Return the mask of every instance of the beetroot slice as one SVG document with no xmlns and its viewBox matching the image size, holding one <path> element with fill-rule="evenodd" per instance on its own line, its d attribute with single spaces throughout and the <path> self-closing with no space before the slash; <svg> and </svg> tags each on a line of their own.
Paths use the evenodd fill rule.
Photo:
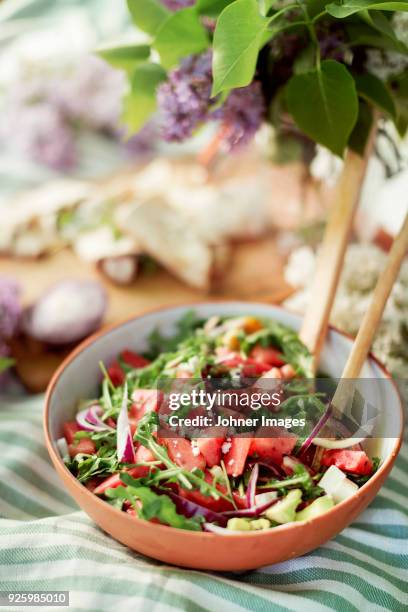
<svg viewBox="0 0 408 612">
<path fill-rule="evenodd" d="M 35 303 L 23 312 L 22 329 L 28 335 L 44 343 L 55 345 L 64 345 L 79 341 L 99 328 L 105 315 L 107 304 L 107 297 L 104 288 L 96 281 L 71 279 L 59 282 L 55 284 Z"/>
</svg>

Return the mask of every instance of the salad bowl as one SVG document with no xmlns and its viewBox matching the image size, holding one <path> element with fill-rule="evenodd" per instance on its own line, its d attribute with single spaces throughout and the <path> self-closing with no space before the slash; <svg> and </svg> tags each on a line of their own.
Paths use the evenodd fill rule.
<svg viewBox="0 0 408 612">
<path fill-rule="evenodd" d="M 147 337 L 157 327 L 165 335 L 173 335 L 177 323 L 187 311 L 193 309 L 200 317 L 207 318 L 215 316 L 251 316 L 274 320 L 296 330 L 300 328 L 301 318 L 279 307 L 249 302 L 223 301 L 159 309 L 138 316 L 93 335 L 76 348 L 66 359 L 55 374 L 47 390 L 44 417 L 44 428 L 47 447 L 53 463 L 66 488 L 79 505 L 104 531 L 133 550 L 167 563 L 190 568 L 220 571 L 239 571 L 253 569 L 294 558 L 313 550 L 335 536 L 355 519 L 375 497 L 390 471 L 397 456 L 402 440 L 403 418 L 402 402 L 396 386 L 383 366 L 371 355 L 365 364 L 362 376 L 372 379 L 373 392 L 384 406 L 371 437 L 365 448 L 367 454 L 380 457 L 380 465 L 370 479 L 351 495 L 325 512 L 312 518 L 282 524 L 271 529 L 256 531 L 238 531 L 226 530 L 222 533 L 187 530 L 147 521 L 122 511 L 95 495 L 68 470 L 61 456 L 57 442 L 61 438 L 64 424 L 75 416 L 79 402 L 85 398 L 95 397 L 101 377 L 100 362 L 110 364 L 124 348 L 139 352 L 146 350 Z M 339 377 L 352 345 L 352 339 L 331 327 L 327 336 L 321 358 L 322 369 L 333 377 Z M 385 385 L 378 384 L 385 379 L 390 383 Z M 369 448 L 375 442 L 376 448 Z"/>
</svg>

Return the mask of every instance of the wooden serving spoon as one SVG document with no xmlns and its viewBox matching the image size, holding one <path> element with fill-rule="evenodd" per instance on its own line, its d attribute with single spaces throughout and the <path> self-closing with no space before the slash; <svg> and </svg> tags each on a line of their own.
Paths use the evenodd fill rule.
<svg viewBox="0 0 408 612">
<path fill-rule="evenodd" d="M 378 329 L 387 301 L 398 275 L 404 259 L 408 252 L 408 212 L 402 227 L 394 241 L 388 256 L 386 264 L 378 279 L 370 304 L 365 314 L 345 365 L 338 385 L 332 401 L 337 410 L 342 411 L 350 392 L 352 379 L 358 378 L 369 353 L 375 335 Z"/>
<path fill-rule="evenodd" d="M 373 150 L 375 140 L 377 121 L 374 119 L 372 128 L 363 157 L 350 150 L 347 152 L 342 172 L 335 190 L 334 199 L 330 210 L 326 227 L 316 264 L 316 269 L 311 291 L 311 298 L 307 308 L 299 335 L 301 339 L 313 355 L 313 369 L 316 371 L 326 335 L 332 308 L 348 242 L 353 220 L 359 201 L 369 159 Z"/>
</svg>

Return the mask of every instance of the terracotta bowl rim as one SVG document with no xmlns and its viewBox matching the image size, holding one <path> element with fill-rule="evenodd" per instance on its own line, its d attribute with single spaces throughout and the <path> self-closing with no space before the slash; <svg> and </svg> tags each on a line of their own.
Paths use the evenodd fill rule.
<svg viewBox="0 0 408 612">
<path fill-rule="evenodd" d="M 178 304 L 165 305 L 155 308 L 149 308 L 138 314 L 126 318 L 118 322 L 107 325 L 84 340 L 64 359 L 52 377 L 46 391 L 43 418 L 43 425 L 47 449 L 54 463 L 58 463 L 79 493 L 86 496 L 90 502 L 95 504 L 106 512 L 112 513 L 112 517 L 127 521 L 134 526 L 135 522 L 142 526 L 165 532 L 171 531 L 197 538 L 205 537 L 210 538 L 218 537 L 239 538 L 256 538 L 277 532 L 281 533 L 290 530 L 302 528 L 329 518 L 341 507 L 349 503 L 365 493 L 367 489 L 375 485 L 377 481 L 382 479 L 383 472 L 387 473 L 392 467 L 401 447 L 404 427 L 404 415 L 403 404 L 400 392 L 396 383 L 387 369 L 371 352 L 366 359 L 373 361 L 391 382 L 398 398 L 401 422 L 401 429 L 392 450 L 373 476 L 349 498 L 337 504 L 323 514 L 308 520 L 284 524 L 273 528 L 273 530 L 263 530 L 248 532 L 233 531 L 226 536 L 210 532 L 184 530 L 164 525 L 150 523 L 135 516 L 131 516 L 109 504 L 95 495 L 77 480 L 66 467 L 61 457 L 54 449 L 49 429 L 49 416 L 51 399 L 54 389 L 62 376 L 67 366 L 100 337 L 107 335 L 124 325 L 148 315 L 163 311 L 181 308 L 193 308 L 202 305 L 213 305 L 240 303 L 251 305 L 258 305 L 282 310 L 297 318 L 299 315 L 279 305 L 246 300 L 220 299 L 200 300 Z M 329 324 L 329 329 L 353 342 L 353 336 L 339 329 L 335 326 Z"/>
</svg>

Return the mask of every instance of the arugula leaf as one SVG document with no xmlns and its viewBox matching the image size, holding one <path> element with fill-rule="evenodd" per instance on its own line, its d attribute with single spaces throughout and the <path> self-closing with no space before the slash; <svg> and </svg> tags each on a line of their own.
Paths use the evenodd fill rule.
<svg viewBox="0 0 408 612">
<path fill-rule="evenodd" d="M 299 463 L 294 468 L 294 474 L 285 478 L 282 480 L 272 480 L 259 487 L 259 489 L 266 488 L 280 490 L 284 490 L 291 487 L 300 488 L 307 492 L 311 492 L 315 485 L 313 480 L 309 472 L 303 464 Z"/>
<path fill-rule="evenodd" d="M 116 448 L 112 449 L 102 446 L 97 454 L 88 455 L 84 454 L 77 454 L 67 465 L 68 469 L 73 473 L 80 482 L 84 483 L 94 476 L 99 475 L 107 475 L 119 471 L 119 462 L 117 457 Z"/>
<path fill-rule="evenodd" d="M 202 521 L 198 517 L 188 518 L 177 513 L 176 507 L 173 501 L 165 494 L 159 495 L 146 486 L 128 486 L 109 489 L 104 494 L 111 500 L 118 500 L 121 506 L 124 501 L 129 501 L 135 509 L 139 517 L 146 520 L 157 518 L 160 522 L 176 528 L 196 531 L 200 531 Z M 141 501 L 141 507 L 137 502 Z"/>
<path fill-rule="evenodd" d="M 203 324 L 203 320 L 199 318 L 194 310 L 190 310 L 177 322 L 176 329 L 176 333 L 170 337 L 162 335 L 157 327 L 150 335 L 148 339 L 149 345 L 149 349 L 146 355 L 147 358 L 154 359 L 163 352 L 172 352 L 176 350 L 181 342 L 187 339 Z"/>
</svg>

